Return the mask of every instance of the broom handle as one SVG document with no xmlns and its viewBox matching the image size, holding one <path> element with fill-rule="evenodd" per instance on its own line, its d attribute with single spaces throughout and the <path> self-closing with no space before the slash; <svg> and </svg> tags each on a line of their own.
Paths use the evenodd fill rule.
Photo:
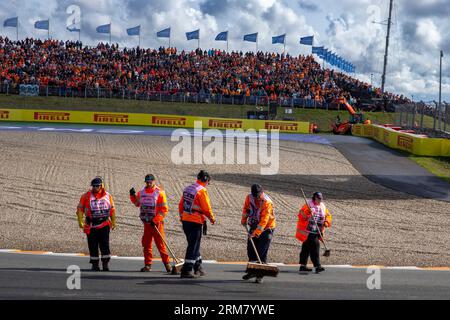
<svg viewBox="0 0 450 320">
<path fill-rule="evenodd" d="M 153 225 L 154 229 L 155 229 L 165 245 L 167 247 L 176 263 L 177 264 L 179 263 L 178 260 L 172 251 L 170 247 L 167 243 L 162 235 L 158 229 L 156 225 Z"/>
<path fill-rule="evenodd" d="M 325 242 L 324 238 L 321 232 L 316 220 L 315 219 L 313 215 L 312 218 L 317 228 L 319 235 L 321 238 L 325 248 L 325 250 L 329 250 L 328 249 Z M 301 189 L 305 202 L 309 209 L 312 214 L 312 211 L 309 205 L 305 194 L 302 188 Z"/>
<path fill-rule="evenodd" d="M 260 264 L 263 264 L 260 258 L 259 254 L 255 245 L 253 239 L 249 234 L 248 226 L 246 224 L 245 227 L 246 231 L 247 229 L 247 234 L 251 242 L 257 257 Z"/>
</svg>

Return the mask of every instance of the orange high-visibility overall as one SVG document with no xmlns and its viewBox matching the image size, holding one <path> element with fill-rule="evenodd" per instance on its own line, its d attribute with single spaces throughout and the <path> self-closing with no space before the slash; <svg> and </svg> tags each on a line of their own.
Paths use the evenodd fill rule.
<svg viewBox="0 0 450 320">
<path fill-rule="evenodd" d="M 130 196 L 131 202 L 140 208 L 140 217 L 144 225 L 144 233 L 141 242 L 143 247 L 144 261 L 145 265 L 151 265 L 153 257 L 152 246 L 153 238 L 160 255 L 163 263 L 166 264 L 170 262 L 170 259 L 165 244 L 151 223 L 153 222 L 158 229 L 164 239 L 165 239 L 164 225 L 163 221 L 168 212 L 168 208 L 165 191 L 156 185 L 154 188 L 144 188 L 135 196 Z"/>
</svg>

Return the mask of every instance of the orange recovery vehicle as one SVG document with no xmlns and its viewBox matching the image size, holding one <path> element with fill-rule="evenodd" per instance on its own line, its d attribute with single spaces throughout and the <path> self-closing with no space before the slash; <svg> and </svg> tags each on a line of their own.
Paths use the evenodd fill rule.
<svg viewBox="0 0 450 320">
<path fill-rule="evenodd" d="M 350 115 L 350 119 L 347 121 L 341 122 L 339 116 L 337 118 L 337 122 L 333 123 L 332 126 L 333 133 L 337 135 L 350 135 L 352 130 L 352 126 L 355 124 L 371 124 L 371 120 L 366 120 L 364 114 L 355 112 L 355 110 L 348 102 L 345 98 L 339 98 L 336 102 L 340 105 L 344 105 Z"/>
</svg>

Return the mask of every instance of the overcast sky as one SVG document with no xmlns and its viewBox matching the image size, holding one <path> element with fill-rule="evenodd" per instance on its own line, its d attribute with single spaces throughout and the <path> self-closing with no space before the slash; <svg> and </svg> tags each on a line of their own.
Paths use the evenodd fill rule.
<svg viewBox="0 0 450 320">
<path fill-rule="evenodd" d="M 389 0 L 282 0 L 78 0 L 1 0 L 0 5 L 0 20 L 19 15 L 20 22 L 19 37 L 47 38 L 47 32 L 33 28 L 34 21 L 50 18 L 50 28 L 51 38 L 78 40 L 78 34 L 68 32 L 65 27 L 74 21 L 80 24 L 82 29 L 81 39 L 85 44 L 93 45 L 101 41 L 108 41 L 108 35 L 96 34 L 95 29 L 98 25 L 112 22 L 112 41 L 128 47 L 137 46 L 138 38 L 126 36 L 126 29 L 141 24 L 142 35 L 141 46 L 155 48 L 168 45 L 168 39 L 156 37 L 156 32 L 167 27 L 172 27 L 172 45 L 180 49 L 191 50 L 197 48 L 197 40 L 186 41 L 185 32 L 200 28 L 201 47 L 205 49 L 211 48 L 226 49 L 226 42 L 214 42 L 215 35 L 222 31 L 229 30 L 229 50 L 255 51 L 255 44 L 241 41 L 244 34 L 259 32 L 259 50 L 283 52 L 283 45 L 271 45 L 271 36 L 287 34 L 286 51 L 293 55 L 310 53 L 311 47 L 298 44 L 301 36 L 315 35 L 315 45 L 324 45 L 355 65 L 357 69 L 357 77 L 370 83 L 372 73 L 374 84 L 380 87 L 386 34 L 386 25 L 381 24 L 387 20 Z M 387 90 L 427 101 L 438 99 L 439 64 L 439 50 L 444 50 L 443 82 L 443 100 L 450 101 L 450 0 L 395 0 L 387 82 Z M 3 28 L 1 22 L 1 34 L 15 39 L 15 28 Z M 80 22 L 77 12 L 67 13 L 71 4 L 80 7 Z"/>
</svg>

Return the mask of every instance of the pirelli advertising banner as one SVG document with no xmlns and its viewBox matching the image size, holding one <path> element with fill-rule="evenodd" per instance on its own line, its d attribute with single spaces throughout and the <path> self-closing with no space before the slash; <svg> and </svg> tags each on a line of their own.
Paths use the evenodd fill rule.
<svg viewBox="0 0 450 320">
<path fill-rule="evenodd" d="M 16 109 L 0 109 L 0 121 L 34 122 L 59 123 L 105 124 L 114 125 L 150 126 L 159 127 L 182 128 L 194 128 L 194 122 L 201 121 L 203 128 L 210 129 L 240 129 L 245 130 L 252 129 L 259 130 L 264 129 L 269 130 L 278 130 L 284 133 L 310 133 L 310 124 L 307 122 L 283 121 L 273 121 L 255 120 L 214 118 L 187 116 L 143 114 L 77 111 L 32 110 Z"/>
<path fill-rule="evenodd" d="M 416 155 L 429 156 L 439 156 L 450 157 L 450 139 L 441 139 L 424 137 L 419 135 L 411 134 L 397 131 L 393 129 L 376 125 L 354 125 L 352 131 L 353 135 L 371 138 L 378 141 L 391 148 L 406 151 Z"/>
</svg>

